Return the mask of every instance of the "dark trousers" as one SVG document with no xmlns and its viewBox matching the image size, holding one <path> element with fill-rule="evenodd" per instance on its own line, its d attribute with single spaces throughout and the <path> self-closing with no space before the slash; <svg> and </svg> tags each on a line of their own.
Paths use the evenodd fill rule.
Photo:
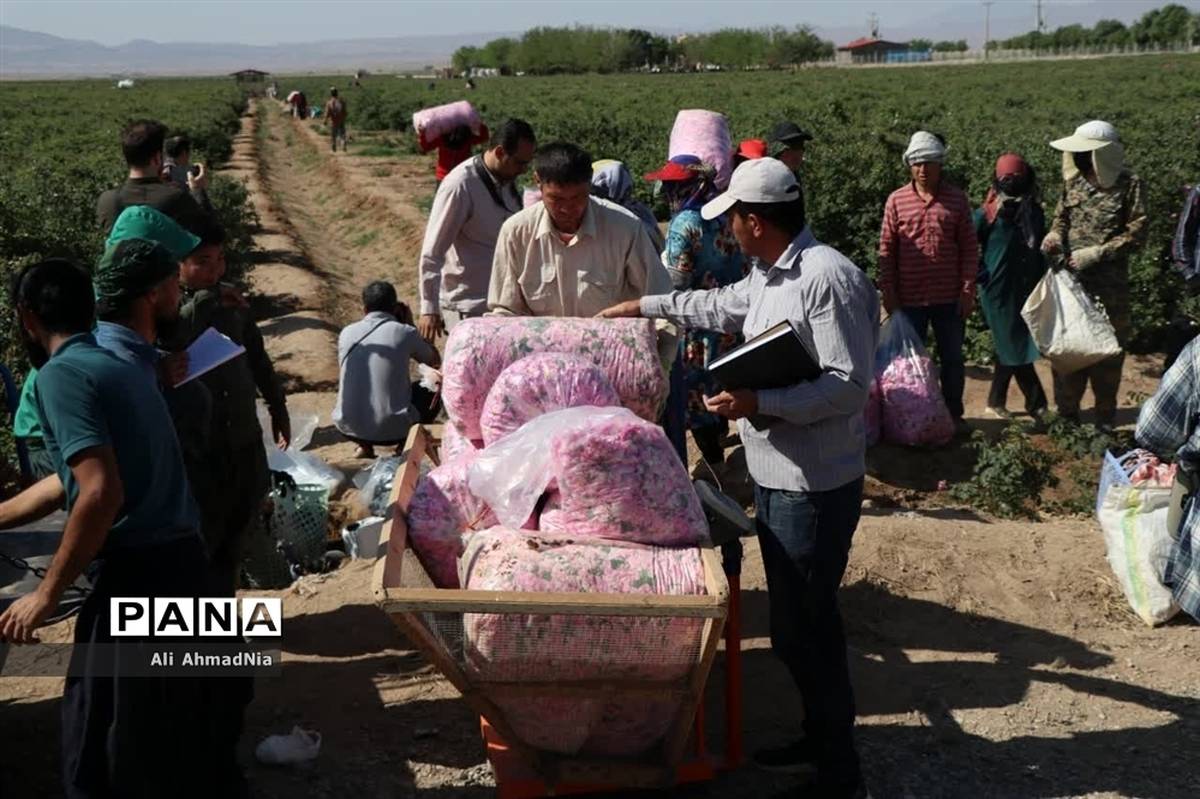
<svg viewBox="0 0 1200 799">
<path fill-rule="evenodd" d="M 1006 407 L 1009 386 L 1014 377 L 1025 398 L 1025 410 L 1032 415 L 1046 409 L 1049 403 L 1033 364 L 1025 364 L 1017 366 L 1009 366 L 1001 364 L 997 361 L 994 367 L 993 377 L 989 393 L 988 407 L 1001 408 Z"/>
<path fill-rule="evenodd" d="M 681 356 L 677 352 L 669 373 L 669 393 L 660 420 L 660 424 L 684 466 L 688 466 L 689 461 L 686 442 L 686 389 L 684 382 Z"/>
<path fill-rule="evenodd" d="M 1077 419 L 1084 394 L 1090 382 L 1095 402 L 1096 424 L 1112 426 L 1115 421 L 1118 395 L 1125 355 L 1122 353 L 1080 370 L 1064 375 L 1054 371 L 1054 389 L 1056 406 L 1060 415 L 1070 419 Z"/>
<path fill-rule="evenodd" d="M 729 433 L 728 423 L 723 420 L 721 422 L 691 428 L 692 436 L 705 461 L 710 464 L 720 464 L 724 462 L 724 449 L 721 442 Z"/>
<path fill-rule="evenodd" d="M 88 644 L 114 644 L 126 653 L 159 639 L 113 638 L 110 634 L 110 597 L 196 597 L 206 595 L 207 568 L 203 545 L 198 535 L 173 541 L 110 554 L 95 562 L 89 570 L 94 586 L 76 621 L 72 670 L 76 675 L 66 679 L 62 704 L 63 775 L 65 795 L 70 799 L 122 799 L 223 796 L 229 794 L 213 764 L 214 738 L 210 718 L 216 678 L 121 676 L 115 655 L 102 653 Z M 96 676 L 104 670 L 116 671 L 118 676 Z"/>
<path fill-rule="evenodd" d="M 961 419 L 964 413 L 963 397 L 965 386 L 965 368 L 963 354 L 965 326 L 956 303 L 938 305 L 905 307 L 900 310 L 913 326 L 919 335 L 924 337 L 932 324 L 940 362 L 940 377 L 943 396 L 951 415 L 956 419 Z"/>
<path fill-rule="evenodd" d="M 864 481 L 860 478 L 837 489 L 821 492 L 796 492 L 756 487 L 757 527 L 769 593 L 770 631 L 773 650 L 788 668 L 801 693 L 805 715 L 803 729 L 817 752 L 818 782 L 829 790 L 856 786 L 862 777 L 853 737 L 855 706 L 848 668 L 846 645 L 837 599 L 838 588 L 847 565 L 852 537 L 859 521 Z"/>
<path fill-rule="evenodd" d="M 194 482 L 193 489 L 201 511 L 201 527 L 210 560 L 210 588 L 212 596 L 232 596 L 236 588 L 246 539 L 262 511 L 269 488 L 269 475 L 265 451 L 260 438 L 250 444 L 228 449 L 215 449 L 207 456 L 205 473 Z"/>
<path fill-rule="evenodd" d="M 37 482 L 52 474 L 57 473 L 57 468 L 53 458 L 45 447 L 43 438 L 30 438 L 24 440 L 31 469 L 31 477 L 33 482 Z"/>
</svg>

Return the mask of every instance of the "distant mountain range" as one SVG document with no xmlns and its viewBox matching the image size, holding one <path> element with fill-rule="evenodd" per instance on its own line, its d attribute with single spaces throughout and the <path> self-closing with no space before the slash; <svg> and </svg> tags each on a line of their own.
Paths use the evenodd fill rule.
<svg viewBox="0 0 1200 799">
<path fill-rule="evenodd" d="M 92 41 L 69 39 L 7 26 L 0 26 L 0 79 L 42 76 L 112 76 L 222 74 L 250 67 L 271 72 L 313 72 L 362 68 L 376 70 L 410 70 L 447 64 L 454 50 L 464 45 L 480 45 L 505 33 L 393 37 L 269 45 L 194 43 L 161 43 L 140 39 L 117 46 L 106 46 Z"/>
</svg>

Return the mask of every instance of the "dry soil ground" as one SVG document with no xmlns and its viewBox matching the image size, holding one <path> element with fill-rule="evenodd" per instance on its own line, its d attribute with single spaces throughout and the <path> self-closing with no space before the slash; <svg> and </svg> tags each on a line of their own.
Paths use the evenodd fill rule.
<svg viewBox="0 0 1200 799">
<path fill-rule="evenodd" d="M 936 483 L 970 474 L 969 452 L 960 446 L 933 454 L 886 448 L 873 452 L 869 496 L 841 596 L 858 699 L 859 739 L 866 772 L 875 797 L 1184 797 L 1200 795 L 1200 637 L 1197 626 L 1182 620 L 1151 631 L 1130 613 L 1110 573 L 1098 528 L 1088 518 L 1025 522 L 996 521 L 935 496 Z M 242 748 L 258 795 L 264 797 L 485 797 L 495 791 L 472 712 L 370 602 L 369 564 L 354 562 L 331 574 L 304 578 L 285 593 L 284 676 L 259 680 Z M 229 170 L 247 180 L 263 223 L 257 241 L 261 254 L 249 281 L 272 355 L 289 384 L 291 409 L 320 414 L 312 450 L 348 473 L 363 466 L 328 423 L 336 388 L 336 331 L 358 314 L 357 290 L 372 278 L 389 278 L 412 303 L 423 213 L 434 187 L 431 162 L 412 156 L 370 157 L 329 153 L 320 132 L 265 105 L 246 121 Z M 797 730 L 801 712 L 796 690 L 769 650 L 765 587 L 756 545 L 748 540 L 743 583 L 747 748 L 784 742 Z M 12 797 L 55 796 L 60 679 L 42 678 L 0 682 L 5 733 L 0 751 Z M 320 759 L 302 767 L 277 769 L 252 764 L 252 746 L 268 734 L 287 732 L 296 723 L 323 734 Z M 804 796 L 798 782 L 743 767 L 710 784 L 669 791 L 679 797 Z M 1150 392 L 1158 382 L 1154 359 L 1136 358 L 1128 362 L 1126 391 Z M 987 374 L 969 375 L 968 416 L 980 426 Z M 47 630 L 47 638 L 68 638 L 69 623 Z M 709 686 L 722 682 L 720 657 Z M 1122 409 L 1128 423 L 1137 409 Z"/>
</svg>

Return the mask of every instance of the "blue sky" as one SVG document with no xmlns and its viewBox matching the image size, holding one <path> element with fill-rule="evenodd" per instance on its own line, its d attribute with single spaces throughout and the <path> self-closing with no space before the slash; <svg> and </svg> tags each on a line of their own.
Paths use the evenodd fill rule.
<svg viewBox="0 0 1200 799">
<path fill-rule="evenodd" d="M 165 42 L 179 41 L 266 44 L 375 37 L 519 31 L 538 25 L 592 24 L 680 31 L 700 31 L 719 27 L 810 24 L 835 42 L 867 33 L 868 14 L 878 13 L 882 37 L 902 39 L 920 35 L 936 39 L 966 38 L 977 44 L 983 38 L 984 8 L 978 0 L 842 0 L 833 3 L 810 0 L 592 0 L 583 3 L 570 0 L 423 0 L 412 2 L 348 0 L 143 0 L 139 2 L 109 2 L 105 0 L 3 0 L 0 4 L 0 23 L 74 39 L 87 39 L 114 46 L 136 38 Z M 1050 27 L 1078 22 L 1089 25 L 1106 16 L 1128 22 L 1168 0 L 1044 0 L 1044 15 Z M 993 39 L 1014 35 L 1034 27 L 1034 0 L 996 0 L 990 13 Z M 1184 0 L 1184 6 L 1197 7 L 1196 0 Z"/>
</svg>

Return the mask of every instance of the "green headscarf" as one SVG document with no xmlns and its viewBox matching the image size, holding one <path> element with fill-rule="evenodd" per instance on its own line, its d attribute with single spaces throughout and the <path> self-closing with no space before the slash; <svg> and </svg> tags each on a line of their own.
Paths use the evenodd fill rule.
<svg viewBox="0 0 1200 799">
<path fill-rule="evenodd" d="M 98 314 L 106 314 L 143 295 L 177 272 L 178 261 L 167 248 L 157 242 L 143 239 L 132 238 L 116 242 L 108 247 L 100 259 L 93 273 L 93 278 Z"/>
</svg>

